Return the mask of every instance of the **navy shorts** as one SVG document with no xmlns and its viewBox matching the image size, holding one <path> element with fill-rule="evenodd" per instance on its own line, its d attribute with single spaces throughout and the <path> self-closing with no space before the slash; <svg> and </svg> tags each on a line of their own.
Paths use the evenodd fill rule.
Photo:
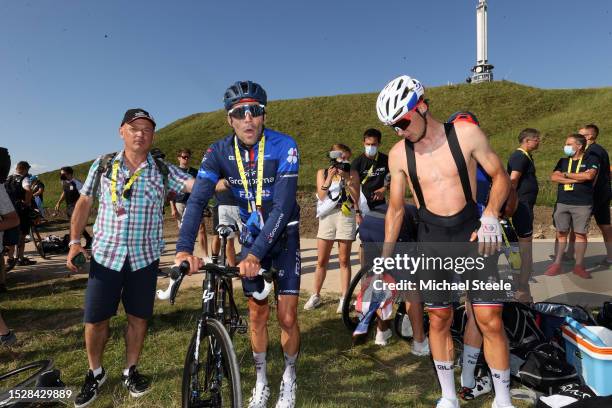
<svg viewBox="0 0 612 408">
<path fill-rule="evenodd" d="M 152 315 L 156 288 L 159 259 L 149 265 L 136 271 L 132 271 L 127 256 L 121 272 L 113 270 L 100 265 L 92 256 L 91 260 L 89 277 L 85 297 L 85 304 L 84 323 L 96 323 L 109 319 L 116 314 L 121 299 L 126 313 L 144 319 L 149 319 Z"/>
<path fill-rule="evenodd" d="M 534 217 L 533 210 L 533 206 L 531 206 L 527 203 L 523 201 L 519 201 L 517 208 L 515 212 L 512 217 L 512 222 L 519 238 L 530 238 L 533 234 L 533 223 Z"/>
<path fill-rule="evenodd" d="M 276 287 L 279 295 L 291 295 L 298 296 L 300 291 L 301 273 L 301 266 L 299 228 L 297 224 L 296 225 L 288 226 L 268 255 L 263 258 L 261 265 L 263 269 L 268 269 L 272 266 L 278 270 L 278 276 L 276 280 Z M 259 276 L 251 279 L 247 278 L 242 278 L 243 293 L 248 297 L 252 297 L 253 292 L 259 292 L 263 290 L 264 286 L 264 282 L 263 277 Z M 242 260 L 247 256 L 249 249 L 243 246 L 241 254 Z"/>
</svg>

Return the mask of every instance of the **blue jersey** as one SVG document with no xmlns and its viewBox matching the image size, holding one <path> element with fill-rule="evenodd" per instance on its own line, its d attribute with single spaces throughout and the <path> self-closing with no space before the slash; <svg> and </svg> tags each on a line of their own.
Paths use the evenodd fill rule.
<svg viewBox="0 0 612 408">
<path fill-rule="evenodd" d="M 217 181 L 222 178 L 228 181 L 232 193 L 240 210 L 241 219 L 245 224 L 249 217 L 248 202 L 253 201 L 257 191 L 257 161 L 259 160 L 258 143 L 249 149 L 239 144 L 239 150 L 242 156 L 248 187 L 248 194 L 244 189 L 235 155 L 234 135 L 229 135 L 211 145 L 204 157 L 183 217 L 183 223 L 177 243 L 177 252 L 185 252 L 192 253 L 202 214 L 202 210 L 213 195 Z M 297 144 L 292 137 L 269 129 L 264 129 L 265 140 L 262 191 L 262 209 L 264 225 L 248 251 L 261 260 L 266 255 L 283 232 L 289 222 L 299 220 L 299 208 L 296 199 L 299 163 Z"/>
</svg>

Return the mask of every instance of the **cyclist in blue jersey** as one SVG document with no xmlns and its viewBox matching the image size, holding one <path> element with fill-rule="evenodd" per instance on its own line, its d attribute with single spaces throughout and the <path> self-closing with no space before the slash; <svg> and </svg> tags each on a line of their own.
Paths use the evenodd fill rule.
<svg viewBox="0 0 612 408">
<path fill-rule="evenodd" d="M 228 124 L 233 128 L 233 133 L 211 145 L 204 157 L 191 195 L 187 204 L 177 245 L 176 262 L 188 261 L 191 266 L 190 273 L 196 272 L 202 262 L 192 254 L 195 240 L 203 209 L 213 195 L 217 181 L 221 178 L 226 179 L 240 210 L 240 241 L 242 245 L 240 268 L 244 293 L 248 298 L 250 335 L 257 377 L 249 404 L 249 408 L 266 407 L 270 393 L 266 372 L 266 353 L 268 342 L 267 323 L 270 311 L 267 300 L 260 301 L 253 298 L 252 293 L 263 289 L 264 281 L 258 274 L 260 268 L 269 269 L 272 265 L 279 271 L 277 282 L 278 299 L 277 316 L 281 331 L 281 343 L 285 358 L 285 367 L 276 408 L 295 407 L 296 383 L 295 367 L 300 345 L 300 336 L 297 318 L 297 309 L 301 271 L 299 233 L 299 207 L 296 201 L 298 174 L 298 151 L 296 142 L 292 137 L 264 127 L 267 98 L 266 92 L 259 84 L 249 81 L 238 81 L 225 91 L 224 100 Z"/>
</svg>

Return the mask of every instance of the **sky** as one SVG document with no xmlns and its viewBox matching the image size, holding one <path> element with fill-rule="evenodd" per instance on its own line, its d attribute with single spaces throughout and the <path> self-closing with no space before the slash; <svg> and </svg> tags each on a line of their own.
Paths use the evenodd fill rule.
<svg viewBox="0 0 612 408">
<path fill-rule="evenodd" d="M 88 160 L 121 147 L 117 129 L 127 108 L 143 107 L 154 115 L 160 128 L 187 115 L 221 109 L 224 90 L 236 80 L 250 79 L 262 84 L 271 100 L 379 91 L 389 80 L 404 73 L 419 79 L 426 87 L 464 82 L 476 60 L 476 0 L 403 1 L 339 0 L 282 1 L 278 0 L 242 1 L 78 0 L 0 0 L 0 146 L 8 147 L 14 164 L 21 159 L 31 162 L 33 174 Z M 527 0 L 489 0 L 488 5 L 488 55 L 496 80 L 504 79 L 541 88 L 583 88 L 612 86 L 612 1 Z"/>
</svg>

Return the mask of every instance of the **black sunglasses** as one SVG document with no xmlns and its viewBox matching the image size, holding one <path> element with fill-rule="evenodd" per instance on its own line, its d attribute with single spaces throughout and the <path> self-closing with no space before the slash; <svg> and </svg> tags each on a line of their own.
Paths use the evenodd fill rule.
<svg viewBox="0 0 612 408">
<path fill-rule="evenodd" d="M 179 156 L 183 159 L 188 160 L 190 159 L 190 156 Z"/>
<path fill-rule="evenodd" d="M 407 119 L 400 119 L 400 120 L 390 126 L 396 131 L 404 131 L 410 126 L 411 122 L 411 120 Z"/>
<path fill-rule="evenodd" d="M 257 117 L 261 116 L 265 114 L 265 105 L 242 105 L 231 109 L 228 111 L 228 115 L 233 118 L 243 120 L 241 119 L 245 119 L 247 111 L 253 117 Z"/>
</svg>

